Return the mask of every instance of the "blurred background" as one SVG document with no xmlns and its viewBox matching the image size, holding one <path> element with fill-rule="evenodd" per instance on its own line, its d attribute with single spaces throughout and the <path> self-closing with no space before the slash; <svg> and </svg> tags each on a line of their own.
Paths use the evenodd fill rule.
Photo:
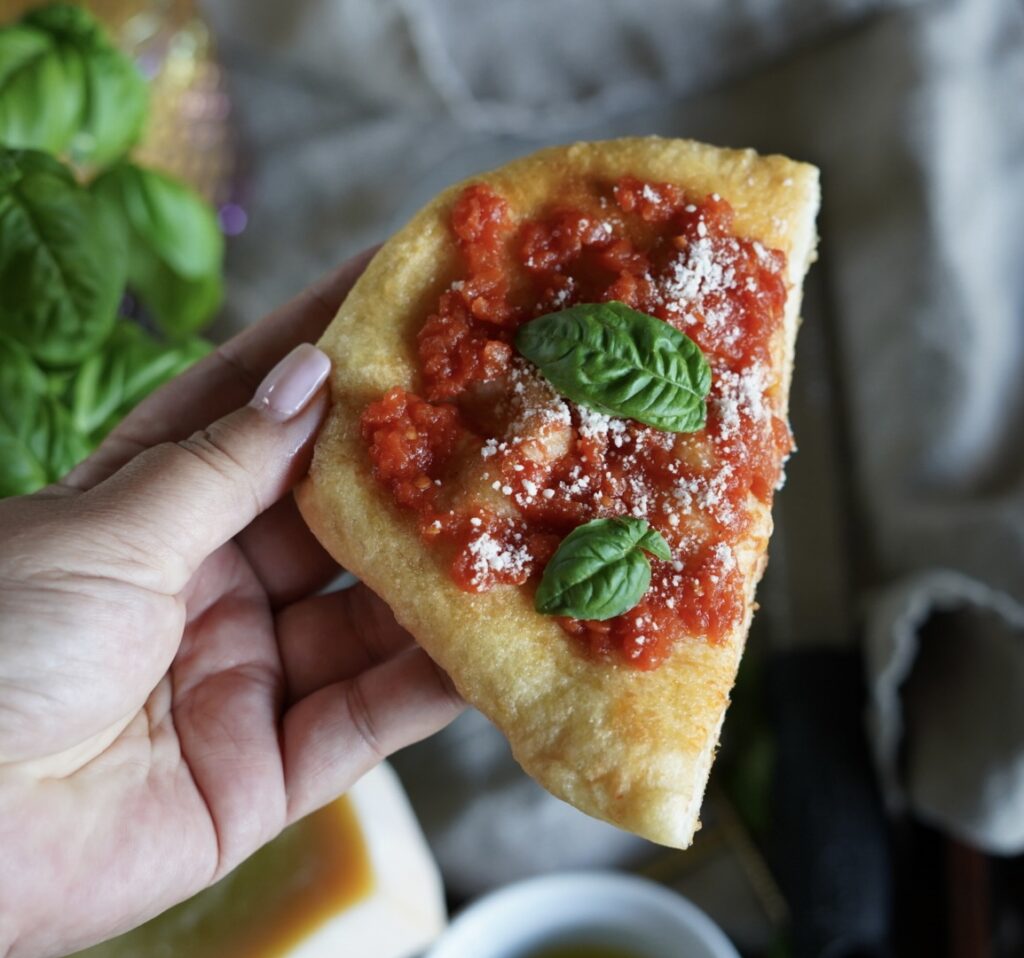
<svg viewBox="0 0 1024 958">
<path fill-rule="evenodd" d="M 641 874 L 680 892 L 710 914 L 745 956 L 1024 956 L 1024 442 L 1024 6 L 1014 0 L 369 0 L 113 0 L 88 4 L 150 84 L 150 113 L 132 159 L 186 181 L 209 205 L 226 240 L 224 299 L 189 327 L 215 341 L 254 321 L 348 256 L 386 237 L 440 188 L 553 142 L 655 133 L 785 154 L 820 165 L 823 181 L 819 258 L 809 277 L 791 403 L 798 447 L 776 505 L 777 530 L 756 618 L 694 848 L 670 853 L 589 819 L 544 793 L 516 767 L 500 735 L 475 712 L 392 762 L 438 867 L 450 913 L 520 878 L 570 869 L 614 868 Z M 128 295 L 119 311 L 174 346 L 176 323 Z M 11 22 L 33 3 L 0 0 L 0 22 Z"/>
</svg>

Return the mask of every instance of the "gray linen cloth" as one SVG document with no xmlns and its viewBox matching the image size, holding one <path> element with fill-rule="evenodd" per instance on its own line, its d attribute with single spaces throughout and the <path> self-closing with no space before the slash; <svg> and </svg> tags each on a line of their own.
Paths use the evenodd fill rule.
<svg viewBox="0 0 1024 958">
<path fill-rule="evenodd" d="M 1012 0 L 875 0 L 524 0 L 491 4 L 477 0 L 206 0 L 233 88 L 248 170 L 250 227 L 229 250 L 229 327 L 250 321 L 349 254 L 386 236 L 443 185 L 548 143 L 652 132 L 787 153 L 823 169 L 822 264 L 841 337 L 843 404 L 850 414 L 856 491 L 876 587 L 864 595 L 865 648 L 871 703 L 868 719 L 883 784 L 893 808 L 907 807 L 955 834 L 996 853 L 1024 850 L 1024 116 L 1024 7 Z M 550 867 L 621 862 L 637 851 L 636 842 L 552 799 L 517 772 L 501 739 L 480 716 L 470 714 L 441 736 L 400 756 L 398 763 L 452 888 L 465 893 Z"/>
</svg>

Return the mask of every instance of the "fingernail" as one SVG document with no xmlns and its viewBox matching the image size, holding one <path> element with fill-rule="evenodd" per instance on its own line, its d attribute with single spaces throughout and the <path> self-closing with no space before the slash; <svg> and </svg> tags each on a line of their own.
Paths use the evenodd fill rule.
<svg viewBox="0 0 1024 958">
<path fill-rule="evenodd" d="M 292 418 L 305 408 L 324 382 L 330 370 L 330 359 L 312 344 L 304 343 L 296 347 L 277 364 L 267 375 L 256 390 L 250 405 L 275 421 L 282 422 Z"/>
</svg>

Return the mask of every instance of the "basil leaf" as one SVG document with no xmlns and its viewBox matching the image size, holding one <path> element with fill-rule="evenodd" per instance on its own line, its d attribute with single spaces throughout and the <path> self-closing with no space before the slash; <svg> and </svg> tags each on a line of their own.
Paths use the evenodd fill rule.
<svg viewBox="0 0 1024 958">
<path fill-rule="evenodd" d="M 643 519 L 624 516 L 592 521 L 576 528 L 562 542 L 545 569 L 535 597 L 535 608 L 539 613 L 584 619 L 606 620 L 627 612 L 638 603 L 650 584 L 651 570 L 649 561 L 644 553 L 648 552 L 665 561 L 671 558 L 670 548 L 664 538 Z"/>
<path fill-rule="evenodd" d="M 703 428 L 706 418 L 706 397 L 710 389 L 711 376 L 709 366 L 695 342 L 669 324 L 618 302 L 581 304 L 534 319 L 518 329 L 515 342 L 519 352 L 536 365 L 558 392 L 579 404 L 603 414 L 629 418 L 668 432 L 689 432 Z"/>
<path fill-rule="evenodd" d="M 69 412 L 61 403 L 50 395 L 48 379 L 35 364 L 27 350 L 9 337 L 0 336 L 0 395 L 4 396 L 0 408 L 0 497 L 28 494 L 61 477 L 90 452 L 90 444 L 74 429 Z"/>
<path fill-rule="evenodd" d="M 38 148 L 57 153 L 66 150 L 79 124 L 84 98 L 83 66 L 80 57 L 56 45 L 46 33 L 27 25 L 17 24 L 0 30 L 0 142 L 9 147 Z"/>
<path fill-rule="evenodd" d="M 92 184 L 93 193 L 122 221 L 129 239 L 128 256 L 128 283 L 163 330 L 170 335 L 188 334 L 202 326 L 218 308 L 223 296 L 221 276 L 224 247 L 224 239 L 212 209 L 192 190 L 165 174 L 124 163 L 106 172 Z"/>
<path fill-rule="evenodd" d="M 54 4 L 31 11 L 24 19 L 24 25 L 42 31 L 51 41 L 53 58 L 68 65 L 77 63 L 77 69 L 69 69 L 65 88 L 52 91 L 52 100 L 58 95 L 76 97 L 80 105 L 74 120 L 70 141 L 66 145 L 76 163 L 102 166 L 126 153 L 139 139 L 148 109 L 148 87 L 133 62 L 111 44 L 98 21 L 80 6 L 69 4 Z M 51 96 L 46 101 L 46 110 L 51 108 Z"/>
<path fill-rule="evenodd" d="M 54 398 L 66 403 L 71 383 L 72 383 L 77 370 L 74 368 L 69 369 L 63 369 L 47 374 L 48 394 Z"/>
<path fill-rule="evenodd" d="M 52 3 L 31 10 L 22 18 L 22 24 L 41 30 L 58 42 L 76 45 L 86 48 L 102 44 L 105 40 L 102 26 L 90 13 L 77 4 L 67 3 Z"/>
<path fill-rule="evenodd" d="M 56 153 L 69 153 L 76 163 L 101 166 L 126 153 L 139 138 L 148 108 L 148 87 L 133 63 L 110 43 L 98 21 L 80 6 L 69 4 L 56 4 L 31 11 L 22 22 L 0 30 L 0 141 L 9 147 L 36 148 Z"/>
<path fill-rule="evenodd" d="M 103 215 L 94 197 L 76 183 L 70 172 L 53 158 L 35 151 L 0 150 L 0 314 L 0 331 L 20 341 L 39 362 L 56 366 L 76 364 L 94 351 L 111 332 L 125 281 L 123 239 L 115 225 Z"/>
<path fill-rule="evenodd" d="M 100 47 L 84 54 L 85 110 L 81 126 L 71 143 L 71 154 L 77 162 L 100 168 L 126 154 L 140 139 L 148 110 L 148 87 L 133 63 L 112 47 Z"/>
<path fill-rule="evenodd" d="M 196 279 L 184 279 L 157 258 L 146 258 L 137 264 L 133 288 L 163 331 L 169 336 L 176 339 L 193 334 L 204 327 L 216 313 L 223 300 L 224 293 L 223 282 L 218 272 Z"/>
<path fill-rule="evenodd" d="M 73 424 L 78 431 L 97 443 L 140 401 L 156 388 L 185 370 L 210 350 L 210 344 L 201 339 L 191 339 L 181 344 L 167 345 L 155 339 L 134 322 L 121 321 L 100 351 L 87 359 L 76 372 L 68 388 Z"/>
</svg>

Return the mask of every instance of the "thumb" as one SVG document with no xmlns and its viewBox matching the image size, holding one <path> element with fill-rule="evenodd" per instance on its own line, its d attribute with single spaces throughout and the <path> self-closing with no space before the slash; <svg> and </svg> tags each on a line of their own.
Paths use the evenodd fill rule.
<svg viewBox="0 0 1024 958">
<path fill-rule="evenodd" d="M 321 390 L 331 368 L 328 356 L 309 343 L 298 345 L 267 374 L 248 405 L 212 423 L 184 441 L 163 443 L 141 453 L 119 471 L 78 498 L 77 505 L 101 520 L 118 541 L 130 543 L 133 563 L 144 575 L 139 584 L 170 595 L 181 590 L 204 559 L 290 490 L 308 466 L 314 438 L 326 411 L 326 396 Z"/>
</svg>

